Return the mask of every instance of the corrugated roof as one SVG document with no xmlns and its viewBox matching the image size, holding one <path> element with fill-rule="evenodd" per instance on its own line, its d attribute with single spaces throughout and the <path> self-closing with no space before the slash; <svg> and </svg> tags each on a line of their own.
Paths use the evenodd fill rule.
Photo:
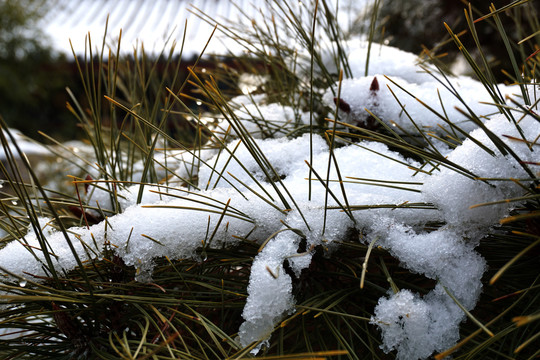
<svg viewBox="0 0 540 360">
<path fill-rule="evenodd" d="M 187 49 L 191 52 L 196 53 L 201 50 L 203 45 L 202 40 L 209 37 L 213 28 L 190 12 L 192 2 L 201 10 L 214 16 L 234 12 L 239 12 L 234 5 L 254 9 L 246 5 L 252 1 L 245 0 L 232 1 L 204 0 L 189 1 L 183 0 L 118 0 L 114 1 L 104 0 L 48 0 L 48 11 L 41 21 L 40 26 L 47 35 L 52 39 L 54 48 L 65 53 L 71 54 L 70 39 L 76 53 L 81 54 L 85 52 L 85 37 L 90 32 L 93 45 L 101 44 L 108 16 L 108 30 L 107 43 L 114 46 L 117 42 L 120 29 L 122 29 L 122 48 L 124 52 L 131 52 L 136 44 L 144 43 L 146 50 L 158 54 L 165 46 L 167 39 L 175 40 L 181 44 L 186 20 L 189 20 L 186 34 L 189 45 Z M 258 1 L 263 5 L 264 1 Z"/>
<path fill-rule="evenodd" d="M 94 49 L 101 44 L 106 22 L 109 16 L 107 44 L 116 46 L 120 29 L 122 29 L 122 52 L 132 52 L 134 47 L 143 43 L 146 51 L 156 54 L 171 47 L 165 45 L 169 38 L 181 44 L 184 32 L 184 27 L 187 19 L 186 44 L 184 53 L 189 55 L 198 54 L 203 48 L 213 29 L 212 25 L 208 24 L 191 12 L 196 8 L 213 18 L 219 18 L 234 22 L 248 23 L 250 18 L 261 19 L 264 14 L 268 14 L 268 3 L 287 1 L 285 0 L 106 0 L 45 0 L 49 9 L 39 25 L 52 40 L 54 48 L 71 55 L 70 39 L 76 54 L 85 53 L 85 36 L 90 33 Z M 231 44 L 224 44 L 218 40 L 213 40 L 210 45 L 209 52 L 224 53 Z M 356 9 L 366 5 L 368 0 L 349 0 Z M 287 3 L 291 6 L 303 7 L 302 2 L 310 3 L 310 1 L 297 0 Z M 342 16 L 349 18 L 350 11 L 343 11 Z M 329 0 L 330 4 L 337 0 Z M 340 4 L 348 2 L 341 0 Z"/>
</svg>

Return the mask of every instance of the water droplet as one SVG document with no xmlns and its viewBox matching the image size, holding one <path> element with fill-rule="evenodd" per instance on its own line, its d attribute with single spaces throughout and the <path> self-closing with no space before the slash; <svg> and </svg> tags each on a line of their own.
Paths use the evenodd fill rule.
<svg viewBox="0 0 540 360">
<path fill-rule="evenodd" d="M 13 200 L 11 201 L 12 205 L 16 205 L 19 203 L 15 200 Z"/>
<path fill-rule="evenodd" d="M 23 278 L 19 279 L 19 286 L 24 287 L 26 286 L 27 282 L 27 280 Z"/>
<path fill-rule="evenodd" d="M 202 101 L 196 101 L 196 103 L 199 107 L 200 106 L 202 105 Z"/>
<path fill-rule="evenodd" d="M 200 255 L 200 260 L 201 262 L 205 262 L 208 258 L 208 256 L 206 250 L 207 249 L 203 249 Z"/>
<path fill-rule="evenodd" d="M 3 188 L 4 180 L 0 180 L 0 188 Z"/>
</svg>

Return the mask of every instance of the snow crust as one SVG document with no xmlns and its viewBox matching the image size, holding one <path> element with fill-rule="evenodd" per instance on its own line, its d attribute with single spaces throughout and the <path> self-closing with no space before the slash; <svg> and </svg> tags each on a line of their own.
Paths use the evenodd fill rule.
<svg viewBox="0 0 540 360">
<path fill-rule="evenodd" d="M 515 158 L 498 150 L 483 130 L 468 123 L 462 123 L 470 137 L 487 146 L 492 154 L 466 138 L 454 149 L 446 148 L 447 161 L 470 173 L 468 177 L 451 165 L 431 168 L 409 159 L 379 143 L 361 142 L 334 149 L 332 159 L 327 141 L 318 135 L 290 138 L 264 139 L 258 127 L 249 128 L 258 139 L 252 140 L 260 155 L 257 161 L 242 140 L 233 140 L 220 153 L 208 152 L 202 157 L 214 170 L 201 163 L 194 167 L 197 158 L 179 153 L 170 158 L 175 168 L 186 176 L 198 169 L 199 186 L 202 190 L 192 192 L 155 186 L 145 186 L 142 202 L 137 204 L 138 185 L 118 190 L 118 200 L 123 212 L 88 228 L 71 228 L 67 235 L 52 228 L 48 219 L 40 220 L 56 270 L 72 270 L 78 265 L 65 240 L 68 235 L 81 261 L 98 258 L 107 241 L 124 262 L 138 268 L 138 281 L 150 281 L 154 259 L 165 256 L 171 259 L 195 258 L 201 245 L 219 248 L 233 245 L 246 236 L 261 243 L 274 234 L 253 261 L 239 339 L 241 345 L 246 346 L 255 341 L 260 343 L 254 352 L 258 351 L 284 316 L 295 311 L 291 277 L 284 271 L 283 262 L 288 259 L 296 275 L 309 266 L 313 252 L 299 253 L 299 242 L 305 237 L 309 250 L 318 245 L 328 246 L 344 238 L 352 227 L 367 235 L 362 241 L 371 242 L 374 238 L 411 272 L 436 280 L 437 284 L 425 297 L 403 288 L 380 299 L 370 322 L 381 330 L 384 352 L 396 350 L 398 359 L 424 359 L 453 345 L 459 338 L 459 325 L 466 315 L 448 295 L 447 290 L 467 309 L 474 308 L 482 288 L 481 278 L 486 268 L 485 260 L 475 251 L 475 246 L 490 227 L 507 214 L 513 204 L 504 202 L 475 209 L 473 205 L 521 196 L 524 189 L 510 181 L 482 180 L 477 178 L 529 178 Z M 342 83 L 342 99 L 348 103 L 354 116 L 362 116 L 366 107 L 389 124 L 394 121 L 402 128 L 411 130 L 411 123 L 387 88 L 392 88 L 407 111 L 419 126 L 437 130 L 440 119 L 385 78 L 384 73 L 435 109 L 442 111 L 437 89 L 450 121 L 457 122 L 464 120 L 453 108 L 461 104 L 429 75 L 420 73 L 413 56 L 392 48 L 377 45 L 372 63 L 373 76 L 361 77 L 365 47 L 352 48 L 349 59 L 356 77 Z M 538 156 L 521 137 L 514 123 L 481 102 L 491 100 L 481 85 L 473 79 L 459 78 L 451 80 L 473 111 L 486 116 L 485 127 L 495 134 L 523 161 L 538 161 Z M 0 250 L 0 263 L 5 272 L 18 276 L 45 275 L 43 254 L 38 250 L 40 234 L 30 227 L 26 236 Z M 513 111 L 526 140 L 535 142 L 540 134 L 540 125 L 537 119 Z M 263 117 L 299 123 L 292 109 L 269 105 L 262 107 Z M 338 180 L 336 163 L 345 181 L 343 185 L 349 205 L 372 205 L 372 209 L 345 213 L 339 207 L 346 202 Z M 106 208 L 112 206 L 109 193 L 96 190 L 89 195 L 88 203 Z M 403 207 L 395 209 L 376 205 L 433 204 L 424 208 Z M 426 231 L 423 226 L 434 221 L 444 224 L 436 230 Z M 370 90 L 374 74 L 380 86 L 376 95 Z M 329 161 L 328 190 L 316 179 L 315 172 L 326 182 Z M 401 182 L 399 187 L 379 187 L 380 182 Z M 330 92 L 323 97 L 330 106 L 334 103 Z M 207 228 L 216 230 L 213 238 L 209 240 Z"/>
</svg>

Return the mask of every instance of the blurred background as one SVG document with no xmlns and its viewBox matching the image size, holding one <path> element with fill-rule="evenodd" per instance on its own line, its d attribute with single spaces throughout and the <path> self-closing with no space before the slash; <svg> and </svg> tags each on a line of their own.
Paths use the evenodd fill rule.
<svg viewBox="0 0 540 360">
<path fill-rule="evenodd" d="M 85 98 L 75 57 L 83 64 L 91 47 L 94 56 L 100 55 L 105 30 L 107 46 L 116 49 L 121 28 L 122 32 L 121 48 L 124 56 L 132 56 L 136 47 L 141 55 L 143 44 L 145 55 L 158 60 L 165 50 L 165 57 L 175 41 L 178 45 L 174 57 L 175 61 L 183 60 L 187 66 L 202 50 L 212 31 L 213 27 L 190 13 L 192 1 L 172 0 L 0 0 L 0 114 L 10 126 L 33 138 L 40 139 L 37 130 L 41 130 L 54 137 L 63 140 L 75 138 L 79 135 L 73 115 L 67 111 L 66 103 L 69 99 L 66 88 L 78 97 Z M 231 1 L 198 0 L 195 5 L 201 11 L 230 17 L 233 10 L 249 8 L 249 1 Z M 186 31 L 186 47 L 180 57 L 180 47 L 188 17 L 190 27 Z M 225 52 L 223 47 L 213 43 L 214 52 Z M 105 48 L 105 59 L 109 54 Z"/>
<path fill-rule="evenodd" d="M 74 57 L 84 58 L 90 32 L 93 49 L 100 48 L 108 17 L 107 44 L 115 47 L 122 28 L 122 51 L 133 57 L 133 50 L 142 46 L 148 56 L 159 59 L 163 50 L 167 51 L 173 42 L 182 43 L 187 19 L 185 46 L 181 56 L 178 44 L 175 59 L 189 65 L 206 44 L 213 27 L 192 13 L 205 13 L 214 18 L 222 18 L 232 22 L 247 22 L 247 18 L 258 16 L 261 7 L 268 6 L 264 0 L 44 0 L 0 0 L 0 114 L 12 128 L 16 128 L 28 136 L 39 139 L 38 129 L 60 140 L 75 139 L 79 133 L 73 115 L 66 110 L 67 86 L 76 95 L 84 95 Z M 457 32 L 467 28 L 463 18 L 464 0 L 395 0 L 380 2 L 377 30 L 384 42 L 415 53 L 420 53 L 424 47 L 430 49 L 445 42 L 448 37 L 442 21 L 446 22 Z M 504 62 L 507 57 L 503 46 L 493 27 L 481 26 L 478 31 L 487 52 L 496 67 L 508 68 Z M 353 1 L 355 10 L 346 12 L 348 31 L 361 33 L 370 19 L 370 8 L 375 4 L 374 0 Z M 213 40 L 207 52 L 225 54 L 234 47 L 233 43 Z M 481 1 L 470 1 L 479 14 L 486 13 L 491 2 L 499 8 L 510 1 Z M 455 45 L 450 42 L 442 51 L 449 51 L 448 62 L 452 62 Z M 514 32 L 510 28 L 507 32 L 511 37 Z M 538 9 L 540 1 L 534 1 Z"/>
</svg>

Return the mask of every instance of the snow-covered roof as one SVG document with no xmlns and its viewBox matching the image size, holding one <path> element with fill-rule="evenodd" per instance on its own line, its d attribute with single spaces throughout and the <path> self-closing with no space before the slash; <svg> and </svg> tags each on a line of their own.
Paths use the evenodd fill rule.
<svg viewBox="0 0 540 360">
<path fill-rule="evenodd" d="M 114 1 L 102 0 L 49 0 L 47 12 L 40 22 L 40 26 L 52 42 L 53 48 L 64 53 L 71 54 L 70 39 L 76 54 L 83 54 L 85 50 L 85 38 L 90 32 L 93 46 L 101 44 L 108 16 L 107 44 L 113 45 L 117 43 L 120 30 L 122 28 L 122 51 L 131 52 L 135 46 L 144 43 L 145 50 L 154 53 L 158 53 L 167 48 L 167 39 L 182 43 L 185 25 L 187 20 L 186 38 L 187 52 L 196 53 L 201 51 L 214 28 L 193 13 L 202 12 L 214 18 L 223 18 L 236 21 L 246 17 L 241 14 L 240 8 L 248 16 L 257 14 L 256 10 L 266 3 L 260 0 L 149 0 L 118 0 Z"/>
<path fill-rule="evenodd" d="M 118 41 L 118 36 L 122 28 L 121 52 L 132 53 L 133 49 L 143 43 L 146 53 L 158 54 L 163 50 L 169 51 L 172 41 L 182 45 L 185 30 L 186 37 L 183 55 L 187 57 L 200 54 L 214 30 L 214 25 L 202 20 L 200 15 L 204 14 L 206 18 L 222 24 L 226 23 L 250 25 L 252 21 L 263 23 L 262 19 L 269 16 L 272 7 L 280 6 L 289 8 L 297 14 L 306 15 L 313 7 L 313 3 L 307 0 L 290 2 L 282 0 L 140 0 L 46 0 L 47 11 L 38 25 L 50 39 L 55 50 L 68 54 L 72 53 L 70 41 L 76 54 L 84 54 L 86 37 L 90 32 L 92 43 L 92 51 L 101 45 L 108 17 L 107 44 L 115 48 Z M 343 1 L 329 0 L 328 3 L 339 10 L 340 25 L 344 28 L 354 20 L 371 1 L 365 0 L 351 0 Z M 231 51 L 236 52 L 234 39 L 221 40 L 214 36 L 207 49 L 207 53 L 225 54 Z M 309 14 L 307 20 L 311 22 Z"/>
</svg>

